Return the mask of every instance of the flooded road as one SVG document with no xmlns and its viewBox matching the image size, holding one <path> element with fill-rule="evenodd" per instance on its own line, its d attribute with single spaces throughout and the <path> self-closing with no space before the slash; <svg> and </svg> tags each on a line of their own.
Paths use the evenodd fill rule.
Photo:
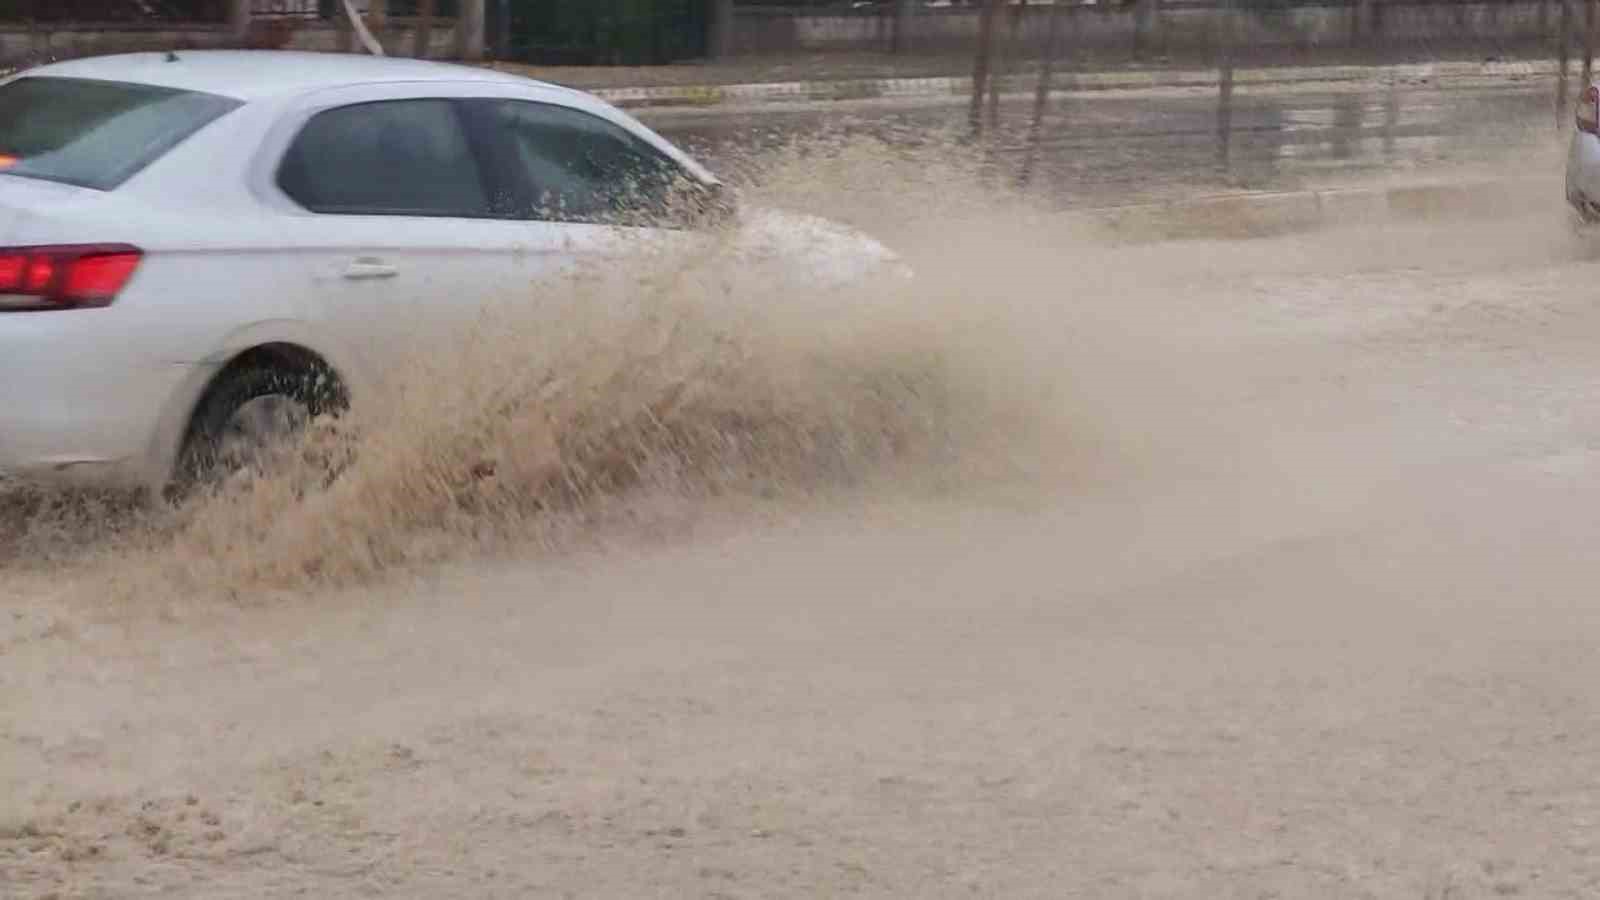
<svg viewBox="0 0 1600 900">
<path fill-rule="evenodd" d="M 626 286 L 650 302 L 628 306 L 581 282 L 570 319 L 441 354 L 389 433 L 373 435 L 335 486 L 274 481 L 220 500 L 171 530 L 108 536 L 103 515 L 64 519 L 0 572 L 0 898 L 704 897 L 1401 898 L 1593 897 L 1600 882 L 1600 606 L 1592 586 L 1600 489 L 1600 309 L 1594 289 L 1600 246 L 1569 238 L 1558 210 L 1489 222 L 1395 222 L 1253 240 L 1119 241 L 990 194 L 972 173 L 849 143 L 769 166 L 749 198 L 870 224 L 904 251 L 918 279 L 843 296 L 810 281 L 742 283 L 743 267 L 697 258 Z M 1053 176 L 1063 206 L 1204 169 L 1204 102 L 1179 98 L 1133 136 L 1075 134 L 1084 155 Z M 1370 166 L 1384 139 L 1323 99 L 1258 112 L 1261 178 L 1310 178 L 1320 160 Z M 1508 93 L 1474 116 L 1415 105 L 1394 145 L 1453 159 L 1499 156 L 1533 97 Z M 619 489 L 520 496 L 494 487 L 544 464 L 552 427 L 569 427 L 639 478 Z M 570 337 L 545 418 L 511 428 L 490 389 L 524 372 L 552 334 Z M 680 120 L 680 131 L 724 155 L 739 135 Z M 745 124 L 799 131 L 804 117 Z"/>
</svg>

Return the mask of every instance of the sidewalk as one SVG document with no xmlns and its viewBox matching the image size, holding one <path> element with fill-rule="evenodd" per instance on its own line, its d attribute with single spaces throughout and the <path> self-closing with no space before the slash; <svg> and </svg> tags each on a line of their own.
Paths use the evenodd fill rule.
<svg viewBox="0 0 1600 900">
<path fill-rule="evenodd" d="M 1502 220 L 1512 217 L 1559 214 L 1563 208 L 1559 200 L 1560 175 L 1535 175 L 1428 181 L 1386 186 L 1226 193 L 1157 202 L 1086 208 L 1068 214 L 1084 226 L 1126 239 L 1165 240 L 1192 238 L 1246 238 L 1331 227 L 1360 227 L 1380 224 L 1446 220 Z"/>
<path fill-rule="evenodd" d="M 886 54 L 854 53 L 775 57 L 654 67 L 551 67 L 489 63 L 491 68 L 588 91 L 623 108 L 698 107 L 968 95 L 971 90 L 971 60 L 966 56 L 893 56 Z M 1557 76 L 1557 64 L 1551 59 L 1392 61 L 1323 52 L 1317 65 L 1298 64 L 1287 58 L 1261 60 L 1236 70 L 1235 80 L 1241 87 L 1397 79 L 1409 83 L 1482 79 L 1516 81 Z M 1188 65 L 1124 64 L 1094 68 L 1083 65 L 1065 67 L 1059 76 L 1056 92 L 1216 87 L 1219 70 L 1196 59 Z M 1000 71 L 999 88 L 1002 93 L 1032 93 L 1037 81 L 1036 62 L 1030 61 Z M 1578 79 L 1578 64 L 1571 64 L 1569 75 Z"/>
</svg>

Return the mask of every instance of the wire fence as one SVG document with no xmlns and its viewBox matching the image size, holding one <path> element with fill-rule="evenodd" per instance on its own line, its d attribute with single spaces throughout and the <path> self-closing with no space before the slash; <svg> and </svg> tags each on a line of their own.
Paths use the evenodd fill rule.
<svg viewBox="0 0 1600 900">
<path fill-rule="evenodd" d="M 1049 163 L 1098 158 L 1107 170 L 1136 169 L 1167 184 L 1284 187 L 1287 173 L 1306 178 L 1332 171 L 1513 160 L 1520 147 L 1547 147 L 1552 126 L 1568 129 L 1582 88 L 1591 83 L 1600 0 L 1500 0 L 1496 2 L 1365 0 L 1287 3 L 1138 0 L 1120 10 L 1063 3 L 1029 11 L 995 0 L 980 7 L 967 44 L 972 82 L 966 126 L 971 136 L 994 149 L 990 159 L 1026 185 Z M 1086 105 L 1070 100 L 1090 87 L 1172 88 L 1168 96 L 1143 98 L 1146 107 L 1106 127 L 1114 100 Z M 1084 181 L 1105 177 L 1080 167 L 1073 174 Z M 1031 91 L 1031 104 L 1001 101 Z M 917 45 L 903 39 L 902 52 Z"/>
<path fill-rule="evenodd" d="M 341 0 L 253 0 L 252 17 L 260 19 L 276 18 L 327 21 L 344 15 Z M 459 6 L 458 0 L 433 0 L 430 11 L 427 0 L 387 0 L 384 11 L 387 17 L 409 18 L 424 14 L 454 19 Z M 359 0 L 354 5 L 359 13 L 370 14 L 374 5 L 370 0 Z"/>
<path fill-rule="evenodd" d="M 844 69 L 893 75 L 971 75 L 972 87 L 966 123 L 971 135 L 995 146 L 1021 181 L 1035 179 L 1054 161 L 1091 158 L 1097 141 L 1114 170 L 1116 152 L 1169 160 L 1176 178 L 1240 177 L 1314 157 L 1375 152 L 1382 158 L 1449 156 L 1472 144 L 1466 125 L 1443 137 L 1431 117 L 1470 122 L 1471 129 L 1571 122 L 1572 106 L 1588 81 L 1600 16 L 1600 0 L 985 0 L 936 5 L 930 0 L 836 0 L 801 6 L 711 0 L 486 0 L 485 30 L 497 58 L 549 63 L 652 64 L 722 52 L 745 55 L 739 66 L 758 71 L 767 51 L 789 54 L 782 80 L 841 77 Z M 218 23 L 226 18 L 223 0 L 0 0 L 0 24 L 85 27 L 84 23 Z M 342 17 L 343 0 L 252 0 L 259 45 L 359 49 Z M 450 55 L 458 0 L 355 0 L 398 53 Z M 1095 120 L 1096 111 L 1069 99 L 1109 72 L 1128 85 L 1167 85 L 1184 93 L 1111 128 Z M 1480 66 L 1487 60 L 1511 67 L 1476 76 L 1497 92 L 1481 112 L 1462 107 L 1437 90 L 1426 97 L 1400 83 L 1433 78 L 1426 66 Z M 1264 70 L 1321 71 L 1341 67 L 1359 70 L 1304 78 L 1341 85 L 1292 102 L 1264 97 L 1260 89 Z M 116 48 L 93 42 L 23 40 L 0 34 L 0 47 L 20 58 L 58 58 Z M 794 74 L 794 52 L 821 56 L 841 70 Z M 724 43 L 707 40 L 721 27 L 733 36 Z"/>
<path fill-rule="evenodd" d="M 993 9 L 995 39 L 1036 54 L 1043 51 L 1054 15 L 1067 17 L 1062 41 L 1072 57 L 1090 53 L 1099 58 L 1158 59 L 1175 56 L 1212 57 L 1222 34 L 1217 22 L 1225 9 L 1237 20 L 1236 48 L 1243 59 L 1296 59 L 1319 55 L 1371 59 L 1399 53 L 1451 52 L 1457 54 L 1529 53 L 1553 46 L 1560 20 L 1561 0 L 1236 0 L 1062 0 L 1008 0 L 999 5 L 971 7 L 880 4 L 869 6 L 778 6 L 742 4 L 736 8 L 741 49 L 853 49 L 918 53 L 970 49 Z"/>
</svg>

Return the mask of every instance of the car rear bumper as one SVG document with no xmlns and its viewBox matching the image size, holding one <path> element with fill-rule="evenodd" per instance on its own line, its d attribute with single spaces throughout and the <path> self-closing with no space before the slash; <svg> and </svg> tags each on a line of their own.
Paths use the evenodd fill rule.
<svg viewBox="0 0 1600 900">
<path fill-rule="evenodd" d="M 105 309 L 0 314 L 0 473 L 55 483 L 117 487 L 153 486 L 165 478 L 167 466 L 158 432 L 175 398 L 192 378 L 196 366 L 139 357 L 129 344 L 128 334 Z"/>
</svg>

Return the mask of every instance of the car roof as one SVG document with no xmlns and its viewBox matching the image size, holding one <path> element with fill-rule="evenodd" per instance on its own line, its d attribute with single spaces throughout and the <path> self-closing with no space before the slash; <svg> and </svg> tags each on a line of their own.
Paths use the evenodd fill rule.
<svg viewBox="0 0 1600 900">
<path fill-rule="evenodd" d="M 411 59 L 340 53 L 269 50 L 178 50 L 170 52 L 131 53 L 84 58 L 41 66 L 22 72 L 18 76 L 46 76 L 124 81 L 216 94 L 249 101 L 351 85 L 405 82 L 480 82 L 560 87 L 481 67 Z"/>
</svg>

